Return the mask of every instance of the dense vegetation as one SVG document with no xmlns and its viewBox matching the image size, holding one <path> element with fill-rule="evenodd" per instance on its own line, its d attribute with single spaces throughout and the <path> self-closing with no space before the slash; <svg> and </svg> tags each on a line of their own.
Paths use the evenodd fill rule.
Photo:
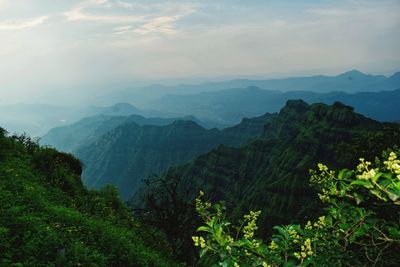
<svg viewBox="0 0 400 267">
<path fill-rule="evenodd" d="M 309 187 L 307 178 L 309 169 L 314 167 L 319 162 L 323 162 L 335 169 L 350 168 L 357 164 L 357 159 L 362 156 L 371 161 L 380 152 L 400 142 L 400 125 L 390 123 L 380 123 L 353 112 L 352 108 L 339 103 L 329 106 L 322 104 L 309 105 L 302 101 L 290 101 L 271 122 L 265 126 L 264 134 L 253 142 L 239 148 L 233 148 L 222 146 L 182 166 L 170 168 L 163 176 L 148 180 L 147 187 L 129 203 L 138 207 L 137 211 L 147 223 L 153 224 L 166 231 L 175 251 L 184 251 L 182 257 L 190 255 L 190 237 L 198 223 L 192 203 L 200 189 L 207 192 L 212 201 L 224 200 L 229 211 L 229 220 L 239 220 L 243 213 L 249 209 L 262 211 L 259 218 L 260 236 L 266 238 L 272 234 L 270 226 L 311 220 L 323 213 L 323 207 L 317 200 L 315 191 Z"/>
<path fill-rule="evenodd" d="M 383 160 L 376 159 L 374 164 L 361 158 L 356 170 L 344 169 L 337 173 L 322 164 L 318 164 L 319 171 L 311 170 L 310 183 L 317 188 L 319 199 L 326 204 L 325 213 L 313 222 L 309 221 L 304 225 L 298 225 L 274 226 L 275 233 L 267 244 L 254 236 L 258 228 L 256 222 L 260 213 L 252 211 L 242 219 L 239 226 L 234 227 L 226 219 L 226 210 L 223 205 L 219 204 L 212 206 L 210 202 L 202 201 L 204 194 L 202 190 L 196 201 L 196 208 L 205 224 L 196 230 L 202 235 L 192 237 L 195 245 L 201 248 L 200 255 L 205 258 L 209 265 L 218 266 L 328 266 L 398 266 L 400 259 L 400 166 L 399 151 L 384 152 Z"/>
<path fill-rule="evenodd" d="M 171 250 L 159 232 L 144 225 L 133 219 L 126 207 L 119 199 L 116 189 L 112 187 L 106 187 L 99 191 L 88 190 L 83 187 L 80 176 L 82 170 L 80 162 L 71 155 L 61 153 L 53 149 L 40 147 L 35 141 L 25 136 L 7 136 L 4 130 L 0 128 L 0 266 L 172 266 L 177 265 L 171 259 Z"/>
<path fill-rule="evenodd" d="M 85 165 L 83 180 L 86 186 L 100 188 L 108 183 L 117 186 L 122 199 L 129 199 L 137 188 L 141 181 L 151 175 L 159 173 L 174 165 L 183 164 L 201 154 L 205 153 L 221 144 L 236 146 L 262 133 L 265 124 L 269 122 L 275 115 L 266 114 L 258 118 L 246 119 L 239 125 L 224 130 L 212 129 L 206 129 L 192 121 L 177 120 L 167 125 L 150 125 L 151 121 L 141 126 L 134 121 L 122 124 L 103 135 L 94 142 L 78 149 L 75 154 Z M 160 122 L 169 121 L 164 119 Z"/>
</svg>

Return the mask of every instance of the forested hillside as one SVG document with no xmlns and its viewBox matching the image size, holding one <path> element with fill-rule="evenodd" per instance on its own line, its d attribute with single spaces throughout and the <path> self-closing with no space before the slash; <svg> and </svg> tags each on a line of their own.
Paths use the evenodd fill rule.
<svg viewBox="0 0 400 267">
<path fill-rule="evenodd" d="M 68 154 L 64 154 L 52 149 L 40 147 L 27 136 L 7 136 L 4 130 L 0 129 L 0 266 L 178 266 L 172 259 L 171 250 L 161 234 L 156 230 L 143 225 L 134 219 L 126 207 L 120 200 L 116 191 L 113 187 L 106 187 L 99 191 L 89 190 L 83 187 L 80 177 L 82 169 L 80 161 Z"/>
<path fill-rule="evenodd" d="M 234 220 L 250 209 L 262 211 L 260 221 L 261 236 L 265 237 L 269 235 L 271 230 L 269 226 L 303 221 L 314 217 L 322 211 L 315 194 L 308 184 L 308 171 L 322 161 L 334 169 L 356 166 L 359 157 L 363 156 L 370 160 L 387 148 L 400 144 L 400 126 L 396 124 L 377 122 L 354 112 L 351 107 L 338 103 L 329 106 L 322 104 L 309 105 L 302 100 L 288 101 L 286 105 L 265 129 L 261 137 L 248 145 L 238 148 L 221 146 L 183 166 L 170 168 L 163 176 L 152 180 L 145 189 L 141 190 L 141 197 L 132 198 L 131 204 L 145 210 L 144 219 L 161 227 L 172 236 L 169 240 L 190 241 L 190 226 L 196 218 L 190 207 L 199 190 L 203 190 L 214 200 L 224 200 Z M 164 221 L 157 220 L 161 207 L 164 207 Z M 177 198 L 180 202 L 178 213 L 175 207 Z M 179 233 L 180 228 L 189 230 L 186 234 Z M 179 219 L 175 221 L 171 214 L 179 214 Z M 171 223 L 166 223 L 169 219 Z"/>
<path fill-rule="evenodd" d="M 100 188 L 105 185 L 110 184 L 116 185 L 123 199 L 129 199 L 137 188 L 141 180 L 164 171 L 171 166 L 184 163 L 222 144 L 230 146 L 237 146 L 262 133 L 264 127 L 275 115 L 266 114 L 257 118 L 249 119 L 244 119 L 242 123 L 236 126 L 222 131 L 216 128 L 208 130 L 191 121 L 176 121 L 166 126 L 146 125 L 139 125 L 133 122 L 122 124 L 104 135 L 92 144 L 82 147 L 76 151 L 77 157 L 81 159 L 85 165 L 83 178 L 86 186 Z"/>
</svg>

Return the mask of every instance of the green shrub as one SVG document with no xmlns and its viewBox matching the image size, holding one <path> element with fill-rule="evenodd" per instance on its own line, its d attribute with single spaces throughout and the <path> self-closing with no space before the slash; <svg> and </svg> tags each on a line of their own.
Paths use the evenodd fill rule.
<svg viewBox="0 0 400 267">
<path fill-rule="evenodd" d="M 226 210 L 222 204 L 213 205 L 209 202 L 203 200 L 204 195 L 202 191 L 196 201 L 196 209 L 205 223 L 196 230 L 202 235 L 193 236 L 194 245 L 201 248 L 200 256 L 207 265 L 226 266 L 398 266 L 400 259 L 400 166 L 399 151 L 388 151 L 383 153 L 384 160 L 376 159 L 374 164 L 361 158 L 359 165 L 353 170 L 344 169 L 336 173 L 323 164 L 318 164 L 318 170 L 310 170 L 310 183 L 317 189 L 319 198 L 326 205 L 325 214 L 313 222 L 309 221 L 304 225 L 298 225 L 274 226 L 275 234 L 265 242 L 255 237 L 257 222 L 260 212 L 251 211 L 245 216 L 238 226 L 233 226 L 226 219 Z"/>
</svg>

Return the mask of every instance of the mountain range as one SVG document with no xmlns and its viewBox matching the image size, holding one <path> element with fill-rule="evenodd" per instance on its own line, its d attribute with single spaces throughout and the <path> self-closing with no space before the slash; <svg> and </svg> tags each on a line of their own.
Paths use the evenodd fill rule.
<svg viewBox="0 0 400 267">
<path fill-rule="evenodd" d="M 292 99 L 302 99 L 309 103 L 322 103 L 331 104 L 338 101 L 354 107 L 356 111 L 371 118 L 382 121 L 392 121 L 399 120 L 400 114 L 400 89 L 389 91 L 370 92 L 348 93 L 341 91 L 326 93 L 318 93 L 310 91 L 289 91 L 285 92 L 266 90 L 256 87 L 246 87 L 248 88 L 228 89 L 211 92 L 204 92 L 192 95 L 167 95 L 149 104 L 147 108 L 156 108 L 161 111 L 182 114 L 190 114 L 198 118 L 203 121 L 214 121 L 218 126 L 223 127 L 238 123 L 244 117 L 251 117 L 258 116 L 267 112 L 273 113 L 278 111 L 284 106 L 286 101 Z"/>
<path fill-rule="evenodd" d="M 38 137 L 45 134 L 54 127 L 65 126 L 80 120 L 83 118 L 100 115 L 117 116 L 128 116 L 134 114 L 150 117 L 174 117 L 174 114 L 170 114 L 167 112 L 160 112 L 152 110 L 142 110 L 135 107 L 130 104 L 121 102 L 116 104 L 114 103 L 110 106 L 102 106 L 66 107 L 50 105 L 36 104 L 22 104 L 0 105 L 0 123 L 9 133 L 26 133 L 33 137 Z"/>
<path fill-rule="evenodd" d="M 351 70 L 335 76 L 318 75 L 312 76 L 283 78 L 281 79 L 239 79 L 217 82 L 208 82 L 200 84 L 184 84 L 173 86 L 165 86 L 157 84 L 140 87 L 132 87 L 121 90 L 116 90 L 111 93 L 98 97 L 95 101 L 103 105 L 108 105 L 119 102 L 128 102 L 141 107 L 148 107 L 148 104 L 168 94 L 175 94 L 182 95 L 195 94 L 203 92 L 209 92 L 222 90 L 230 88 L 245 88 L 251 86 L 255 86 L 267 90 L 280 91 L 284 92 L 289 91 L 308 91 L 321 93 L 325 93 L 333 91 L 343 91 L 348 93 L 392 90 L 400 88 L 400 72 L 394 73 L 391 77 L 386 77 L 382 75 L 372 75 L 363 73 L 357 70 Z"/>
<path fill-rule="evenodd" d="M 161 126 L 169 124 L 177 120 L 191 120 L 201 125 L 203 124 L 194 117 L 189 116 L 178 118 L 166 118 L 154 117 L 146 118 L 140 115 L 121 116 L 99 115 L 98 116 L 88 117 L 82 119 L 75 123 L 65 126 L 57 127 L 52 129 L 40 139 L 40 144 L 50 146 L 56 148 L 61 151 L 68 152 L 74 152 L 80 147 L 89 145 L 108 132 L 122 124 L 129 123 L 135 123 L 138 125 L 157 125 Z"/>
<path fill-rule="evenodd" d="M 177 120 L 167 125 L 140 125 L 136 122 L 126 122 L 109 131 L 91 143 L 76 149 L 74 153 L 85 165 L 83 176 L 84 183 L 90 187 L 100 188 L 108 184 L 112 184 L 118 187 L 122 199 L 128 199 L 133 194 L 142 180 L 152 175 L 158 174 L 171 166 L 184 163 L 222 144 L 233 146 L 237 146 L 262 133 L 265 124 L 273 118 L 274 114 L 267 114 L 253 119 L 245 119 L 239 125 L 222 130 L 216 128 L 210 129 L 205 129 L 193 121 L 183 120 Z"/>
<path fill-rule="evenodd" d="M 68 125 L 86 117 L 101 115 L 126 116 L 135 114 L 150 117 L 174 118 L 190 115 L 196 116 L 209 128 L 215 127 L 222 128 L 231 126 L 240 122 L 242 118 L 259 116 L 267 112 L 277 112 L 287 100 L 301 98 L 311 103 L 320 102 L 331 104 L 333 99 L 347 104 L 354 105 L 351 101 L 347 103 L 346 99 L 358 98 L 352 93 L 359 92 L 372 92 L 396 90 L 400 88 L 400 71 L 389 77 L 365 74 L 355 70 L 334 76 L 319 75 L 306 77 L 297 77 L 282 79 L 273 79 L 259 80 L 241 79 L 219 82 L 212 82 L 200 84 L 185 84 L 174 86 L 152 85 L 141 87 L 134 87 L 121 90 L 115 90 L 107 94 L 91 98 L 86 106 L 68 106 L 64 107 L 45 104 L 24 104 L 0 105 L 0 124 L 9 132 L 26 133 L 34 137 L 38 137 L 47 133 L 51 128 Z M 367 109 L 366 115 L 381 120 L 392 120 L 388 114 L 395 114 L 395 110 L 381 111 L 380 103 L 374 108 L 375 102 L 367 97 L 369 103 L 365 109 L 361 101 L 353 101 L 357 111 L 362 113 Z M 334 99 L 330 93 L 323 96 L 323 92 L 341 91 L 338 96 L 342 99 Z M 257 87 L 269 92 L 256 92 L 248 87 L 253 88 Z"/>
<path fill-rule="evenodd" d="M 190 225 L 197 218 L 194 212 L 193 202 L 200 190 L 204 191 L 208 199 L 212 201 L 224 200 L 228 211 L 232 216 L 231 221 L 239 221 L 242 215 L 250 210 L 262 210 L 258 224 L 261 229 L 271 229 L 267 226 L 303 222 L 316 216 L 323 210 L 317 203 L 317 197 L 309 185 L 309 169 L 317 169 L 317 163 L 322 162 L 326 164 L 332 169 L 356 167 L 358 163 L 358 158 L 363 157 L 371 161 L 384 150 L 400 144 L 400 125 L 393 123 L 381 123 L 354 112 L 353 108 L 337 102 L 330 106 L 323 104 L 308 104 L 301 100 L 290 100 L 272 120 L 265 125 L 263 134 L 256 139 L 240 147 L 235 148 L 222 145 L 206 153 L 183 165 L 169 168 L 166 172 L 154 179 L 157 183 L 145 185 L 130 201 L 131 205 L 144 211 L 145 220 L 161 227 L 169 234 L 168 240 L 190 240 L 190 235 L 194 235 L 195 227 L 182 233 L 178 229 L 190 229 Z M 262 236 L 267 237 L 271 232 L 261 231 Z M 161 222 L 158 218 L 165 218 Z M 170 214 L 166 213 L 168 207 Z"/>
</svg>

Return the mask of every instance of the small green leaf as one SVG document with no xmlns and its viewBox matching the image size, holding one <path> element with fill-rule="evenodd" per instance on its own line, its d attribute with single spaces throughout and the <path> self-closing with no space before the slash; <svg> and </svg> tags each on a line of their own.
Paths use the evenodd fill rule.
<svg viewBox="0 0 400 267">
<path fill-rule="evenodd" d="M 197 232 L 202 232 L 200 231 L 204 232 L 207 232 L 212 233 L 212 229 L 209 227 L 205 226 L 201 226 L 197 228 Z"/>
<path fill-rule="evenodd" d="M 200 258 L 204 256 L 208 251 L 208 248 L 203 249 L 201 250 L 199 255 L 200 257 Z"/>
<path fill-rule="evenodd" d="M 381 177 L 383 173 L 382 172 L 378 172 L 372 179 L 372 180 L 374 183 Z"/>
</svg>

